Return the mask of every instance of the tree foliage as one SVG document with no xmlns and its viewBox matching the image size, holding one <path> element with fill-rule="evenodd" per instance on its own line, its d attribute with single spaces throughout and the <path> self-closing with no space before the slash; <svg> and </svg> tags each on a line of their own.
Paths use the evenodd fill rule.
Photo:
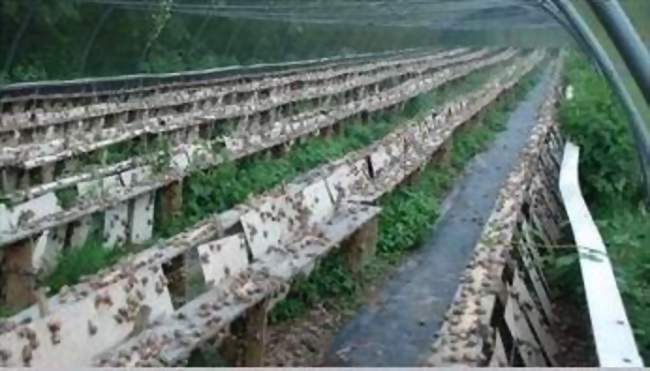
<svg viewBox="0 0 650 371">
<path fill-rule="evenodd" d="M 183 14 L 172 12 L 172 0 L 159 0 L 160 6 L 152 10 L 126 9 L 117 5 L 91 3 L 79 0 L 5 0 L 0 3 L 0 55 L 5 56 L 4 67 L 0 72 L 6 82 L 30 81 L 48 79 L 66 79 L 93 76 L 108 76 L 148 72 L 173 72 L 238 64 L 244 65 L 265 62 L 276 62 L 432 45 L 435 41 L 435 35 L 421 29 L 402 29 L 362 25 L 312 24 L 217 17 L 204 14 Z"/>
</svg>

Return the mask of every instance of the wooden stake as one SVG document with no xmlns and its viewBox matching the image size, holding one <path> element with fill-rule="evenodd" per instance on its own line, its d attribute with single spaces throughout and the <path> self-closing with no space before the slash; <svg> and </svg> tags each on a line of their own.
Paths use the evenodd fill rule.
<svg viewBox="0 0 650 371">
<path fill-rule="evenodd" d="M 267 327 L 267 314 L 269 309 L 268 298 L 264 300 L 252 307 L 247 313 L 245 320 L 245 328 L 243 336 L 243 355 L 241 360 L 239 366 L 252 367 L 261 367 L 263 361 Z"/>
<path fill-rule="evenodd" d="M 341 247 L 344 253 L 347 268 L 354 274 L 358 274 L 369 260 L 375 255 L 378 238 L 378 217 L 375 216 L 367 222 L 345 241 L 343 243 Z"/>
<path fill-rule="evenodd" d="M 16 169 L 10 168 L 6 168 L 1 171 L 2 180 L 1 178 L 1 189 L 5 192 L 11 192 L 16 190 L 18 181 L 17 173 Z"/>
<path fill-rule="evenodd" d="M 453 137 L 449 137 L 439 148 L 433 155 L 431 159 L 430 163 L 437 165 L 449 164 L 453 150 Z"/>
<path fill-rule="evenodd" d="M 162 200 L 161 204 L 162 208 L 161 213 L 161 220 L 165 225 L 175 218 L 179 216 L 182 212 L 182 206 L 183 202 L 182 195 L 182 180 L 178 180 L 171 183 L 162 189 Z"/>
<path fill-rule="evenodd" d="M 5 248 L 4 258 L 2 270 L 5 276 L 3 280 L 5 284 L 4 289 L 6 304 L 11 310 L 21 309 L 33 304 L 35 300 L 35 277 L 32 265 L 32 255 L 33 251 L 31 243 L 28 239 L 9 246 Z"/>
</svg>

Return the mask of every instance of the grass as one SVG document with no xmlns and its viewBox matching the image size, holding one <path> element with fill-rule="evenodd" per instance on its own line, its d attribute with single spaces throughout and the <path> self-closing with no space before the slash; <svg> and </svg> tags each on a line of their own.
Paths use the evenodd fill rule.
<svg viewBox="0 0 650 371">
<path fill-rule="evenodd" d="M 294 284 L 288 297 L 276 305 L 270 313 L 271 322 L 276 323 L 296 319 L 318 304 L 329 305 L 344 313 L 352 313 L 363 301 L 363 292 L 369 285 L 378 281 L 410 252 L 420 247 L 420 242 L 429 234 L 432 226 L 439 217 L 441 203 L 445 195 L 473 157 L 487 148 L 498 133 L 504 129 L 507 117 L 517 101 L 533 86 L 538 77 L 535 73 L 525 78 L 506 98 L 490 107 L 480 124 L 465 132 L 456 134 L 449 164 L 432 164 L 411 184 L 403 184 L 380 200 L 382 210 L 379 221 L 379 237 L 376 256 L 362 271 L 358 278 L 346 269 L 340 252 L 335 252 L 322 261 L 320 265 L 309 277 L 298 279 Z"/>
<path fill-rule="evenodd" d="M 650 248 L 650 220 L 647 207 L 643 200 L 637 157 L 622 108 L 604 79 L 580 56 L 572 55 L 568 62 L 565 80 L 574 87 L 575 99 L 563 102 L 560 109 L 560 119 L 563 132 L 581 147 L 580 168 L 581 185 L 587 202 L 606 244 L 613 263 L 618 285 L 643 358 L 650 363 Z M 582 297 L 579 267 L 574 255 L 559 260 L 560 272 L 558 282 L 566 282 L 562 287 L 569 297 Z"/>
<path fill-rule="evenodd" d="M 78 283 L 82 276 L 95 273 L 105 267 L 115 264 L 125 253 L 125 249 L 119 248 L 109 249 L 96 242 L 87 244 L 80 248 L 71 250 L 63 254 L 58 263 L 58 268 L 46 280 L 48 286 L 52 292 L 58 292 L 62 286 Z"/>
</svg>

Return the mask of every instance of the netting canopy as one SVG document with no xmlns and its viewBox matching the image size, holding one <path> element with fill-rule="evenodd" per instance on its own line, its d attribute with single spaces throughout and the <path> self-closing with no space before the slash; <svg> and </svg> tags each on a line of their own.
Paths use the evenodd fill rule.
<svg viewBox="0 0 650 371">
<path fill-rule="evenodd" d="M 553 47 L 569 45 L 573 40 L 565 31 L 563 18 L 550 0 L 65 0 L 5 0 L 0 5 L 0 83 L 5 83 L 130 75 L 142 73 L 163 73 L 262 63 L 274 63 L 419 48 L 438 48 L 462 45 L 480 46 Z M 624 1 L 633 18 L 647 13 L 642 1 Z M 584 8 L 582 0 L 574 2 Z"/>
<path fill-rule="evenodd" d="M 244 1 L 180 1 L 166 2 L 172 11 L 180 13 L 235 18 L 316 23 L 343 23 L 388 26 L 425 27 L 439 29 L 470 29 L 492 27 L 502 28 L 523 27 L 543 27 L 554 26 L 555 22 L 544 12 L 535 0 L 399 0 L 395 1 L 377 0 L 346 1 L 342 0 L 328 1 L 319 0 L 299 1 L 266 1 L 262 0 Z M 87 0 L 83 2 L 134 9 L 153 10 L 160 6 L 160 2 L 153 0 Z"/>
</svg>

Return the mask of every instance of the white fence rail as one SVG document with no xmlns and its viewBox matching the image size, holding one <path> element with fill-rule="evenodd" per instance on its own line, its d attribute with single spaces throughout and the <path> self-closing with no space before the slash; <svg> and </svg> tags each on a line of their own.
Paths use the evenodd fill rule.
<svg viewBox="0 0 650 371">
<path fill-rule="evenodd" d="M 611 263 L 603 240 L 595 224 L 581 193 L 578 177 L 578 170 L 579 148 L 575 144 L 568 142 L 565 147 L 559 182 L 561 195 L 571 226 L 579 255 L 579 259 L 597 355 L 601 367 L 643 367 L 643 363 L 638 351 L 634 338 L 616 282 Z"/>
</svg>

